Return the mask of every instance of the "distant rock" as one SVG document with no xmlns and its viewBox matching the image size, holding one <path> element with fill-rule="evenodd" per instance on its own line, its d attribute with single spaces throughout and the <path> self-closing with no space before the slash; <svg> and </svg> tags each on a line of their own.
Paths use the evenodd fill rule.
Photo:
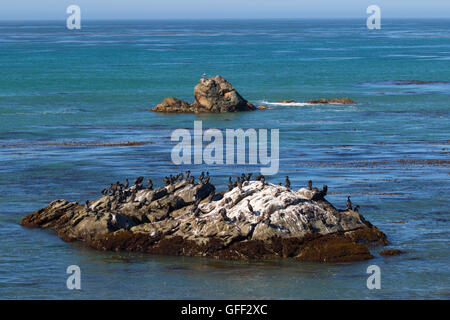
<svg viewBox="0 0 450 320">
<path fill-rule="evenodd" d="M 240 95 L 236 90 L 229 82 L 219 75 L 212 78 L 202 78 L 199 83 L 194 89 L 194 95 L 195 99 L 194 106 L 201 110 L 205 110 L 209 112 L 219 113 L 241 111 L 251 111 L 256 109 L 255 106 L 240 96 Z"/>
<path fill-rule="evenodd" d="M 450 82 L 446 81 L 433 81 L 415 80 L 397 80 L 393 82 L 396 85 L 417 85 L 436 84 L 447 84 Z"/>
<path fill-rule="evenodd" d="M 388 257 L 386 256 L 396 256 L 404 253 L 404 252 L 398 249 L 387 249 L 382 251 L 381 250 L 380 255 Z"/>
<path fill-rule="evenodd" d="M 225 79 L 219 75 L 217 77 L 205 78 L 200 79 L 200 83 L 195 86 L 194 91 L 195 102 L 192 104 L 172 97 L 164 99 L 162 103 L 158 105 L 152 110 L 157 112 L 174 113 L 220 113 L 242 111 L 251 111 L 256 110 L 255 106 L 243 98 L 231 84 Z"/>
<path fill-rule="evenodd" d="M 348 98 L 344 97 L 345 98 L 326 99 L 322 98 L 314 100 L 308 100 L 307 103 L 314 104 L 327 104 L 331 103 L 340 104 L 358 104 L 358 103 Z"/>
<path fill-rule="evenodd" d="M 279 100 L 281 101 L 276 101 L 276 103 L 297 103 L 297 101 L 293 100 Z"/>
<path fill-rule="evenodd" d="M 187 102 L 178 99 L 173 97 L 169 97 L 164 99 L 162 103 L 157 105 L 153 110 L 153 111 L 162 112 L 181 113 L 185 113 L 194 112 L 192 105 Z"/>
<path fill-rule="evenodd" d="M 20 224 L 24 226 L 55 230 L 57 235 L 66 241 L 81 241 L 98 250 L 123 250 L 159 254 L 195 256 L 230 259 L 293 258 L 304 261 L 330 262 L 363 260 L 372 258 L 368 245 L 387 244 L 386 236 L 357 212 L 350 210 L 338 210 L 324 199 L 324 193 L 318 189 L 309 190 L 304 188 L 297 191 L 269 183 L 263 184 L 259 181 L 244 182 L 241 190 L 237 187 L 225 192 L 216 193 L 213 185 L 209 183 L 190 184 L 184 180 L 155 190 L 148 190 L 134 186 L 113 195 L 106 195 L 88 202 L 87 206 L 64 200 L 53 201 L 46 207 L 24 217 Z M 197 208 L 194 201 L 201 201 Z"/>
</svg>

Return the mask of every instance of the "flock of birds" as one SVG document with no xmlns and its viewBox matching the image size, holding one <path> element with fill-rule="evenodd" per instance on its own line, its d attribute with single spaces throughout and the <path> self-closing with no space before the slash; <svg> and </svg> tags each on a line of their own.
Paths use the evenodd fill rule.
<svg viewBox="0 0 450 320">
<path fill-rule="evenodd" d="M 115 184 L 111 183 L 110 187 L 102 190 L 101 193 L 105 196 L 109 196 L 107 202 L 106 211 L 115 211 L 122 202 L 131 202 L 135 200 L 136 195 L 139 190 L 145 189 L 143 182 L 145 177 L 141 176 L 134 180 L 134 188 L 130 188 L 130 184 L 128 178 L 123 185 L 118 180 Z M 190 184 L 196 185 L 195 178 L 188 169 L 185 174 L 181 173 L 164 177 L 163 180 L 166 187 L 169 186 L 169 193 L 175 189 L 175 184 L 179 182 L 185 181 Z M 241 176 L 237 176 L 234 182 L 230 175 L 227 185 L 229 192 L 237 187 L 241 192 L 244 182 L 249 182 L 253 174 L 251 173 L 242 173 Z M 322 189 L 313 188 L 311 179 L 307 184 L 307 189 L 317 191 L 321 198 L 325 197 L 329 188 L 325 184 Z M 202 212 L 199 206 L 202 199 L 196 199 L 191 209 L 191 213 L 197 218 Z M 198 180 L 200 184 L 209 184 L 211 177 L 209 172 L 201 172 Z M 359 206 L 352 207 L 352 203 L 348 195 L 346 203 L 346 209 L 358 212 Z M 262 189 L 266 184 L 266 180 L 263 174 L 257 174 L 256 181 L 262 182 Z M 153 190 L 153 181 L 148 177 L 146 190 Z M 283 185 L 290 190 L 291 182 L 287 175 Z M 227 221 L 226 209 L 222 208 L 219 212 L 223 219 Z M 89 200 L 86 200 L 85 207 L 88 213 L 91 209 Z M 248 200 L 247 203 L 248 210 L 252 213 L 254 211 Z M 215 195 L 214 191 L 210 194 L 209 201 L 212 202 Z M 170 204 L 168 210 L 171 211 Z M 279 183 L 280 187 L 283 184 Z M 93 211 L 96 211 L 94 207 Z"/>
</svg>

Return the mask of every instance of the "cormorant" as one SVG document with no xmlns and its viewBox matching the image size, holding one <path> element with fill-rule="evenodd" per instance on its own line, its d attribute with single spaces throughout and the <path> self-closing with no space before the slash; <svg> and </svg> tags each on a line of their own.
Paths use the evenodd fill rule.
<svg viewBox="0 0 450 320">
<path fill-rule="evenodd" d="M 251 214 L 252 213 L 253 214 L 254 210 L 253 212 L 253 207 L 251 205 L 249 200 L 247 200 L 247 206 Z"/>
<path fill-rule="evenodd" d="M 350 198 L 350 196 L 348 196 L 346 204 L 347 206 L 347 210 L 352 210 L 352 204 Z"/>
<path fill-rule="evenodd" d="M 237 185 L 240 191 L 242 191 L 242 182 L 239 178 L 239 176 L 237 180 Z"/>
<path fill-rule="evenodd" d="M 231 180 L 231 176 L 230 179 L 227 185 L 228 185 L 228 191 L 231 191 L 234 187 L 234 185 Z"/>
<path fill-rule="evenodd" d="M 149 190 L 153 190 L 153 184 L 151 179 L 149 177 L 147 180 L 147 185 L 148 185 L 147 189 Z"/>
<path fill-rule="evenodd" d="M 290 184 L 291 186 L 290 182 L 289 178 L 290 177 L 286 176 L 285 185 L 286 188 L 290 189 Z"/>
<path fill-rule="evenodd" d="M 262 184 L 263 189 L 266 184 L 265 178 L 262 174 L 260 180 L 262 183 Z"/>
<path fill-rule="evenodd" d="M 219 215 L 220 213 L 221 217 L 224 221 L 228 221 L 229 219 L 227 215 L 226 209 L 224 208 L 223 208 L 219 210 Z"/>
</svg>

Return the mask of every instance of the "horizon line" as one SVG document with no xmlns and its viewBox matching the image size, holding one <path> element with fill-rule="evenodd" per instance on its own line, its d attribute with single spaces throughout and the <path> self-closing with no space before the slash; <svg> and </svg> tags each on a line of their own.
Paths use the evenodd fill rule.
<svg viewBox="0 0 450 320">
<path fill-rule="evenodd" d="M 250 18 L 229 18 L 225 17 L 217 18 L 83 18 L 82 22 L 83 21 L 212 21 L 235 20 L 243 21 L 254 20 L 323 20 L 321 21 L 327 20 L 331 21 L 338 20 L 365 20 L 367 19 L 366 15 L 361 17 L 329 17 L 331 18 L 316 17 L 312 18 L 308 17 L 284 17 Z M 383 17 L 384 20 L 450 20 L 450 17 Z M 66 21 L 66 17 L 61 19 L 0 19 L 0 23 L 3 22 L 40 22 L 38 21 L 47 22 L 55 22 Z"/>
</svg>

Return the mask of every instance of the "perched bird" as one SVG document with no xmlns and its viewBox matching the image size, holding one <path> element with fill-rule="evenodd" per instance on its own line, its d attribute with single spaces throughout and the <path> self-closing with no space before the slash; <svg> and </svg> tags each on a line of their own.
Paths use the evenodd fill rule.
<svg viewBox="0 0 450 320">
<path fill-rule="evenodd" d="M 323 196 L 326 196 L 327 194 L 328 186 L 326 185 L 324 185 L 322 190 Z"/>
<path fill-rule="evenodd" d="M 223 208 L 219 210 L 219 213 L 221 217 L 224 221 L 228 221 L 229 219 L 227 215 L 226 209 L 224 208 Z"/>
<path fill-rule="evenodd" d="M 241 192 L 242 190 L 242 185 L 243 183 L 239 178 L 238 176 L 237 183 L 237 187 L 238 187 Z"/>
<path fill-rule="evenodd" d="M 111 210 L 111 203 L 109 200 L 106 204 L 106 207 L 105 208 L 107 212 L 110 212 Z"/>
<path fill-rule="evenodd" d="M 208 184 L 210 180 L 210 177 L 208 173 L 207 175 L 203 181 L 203 184 Z"/>
<path fill-rule="evenodd" d="M 126 180 L 123 187 L 125 188 L 123 189 L 127 189 L 129 186 L 129 182 L 127 178 Z"/>
<path fill-rule="evenodd" d="M 193 210 L 192 208 L 192 212 L 195 217 L 199 217 L 201 213 L 202 214 L 203 213 L 201 209 L 197 206 L 199 205 L 194 205 Z"/>
<path fill-rule="evenodd" d="M 354 211 L 358 213 L 359 211 L 360 206 L 358 205 L 356 205 L 353 210 Z"/>
<path fill-rule="evenodd" d="M 185 180 L 188 181 L 189 181 L 190 174 L 190 170 L 187 170 L 185 173 Z"/>
<path fill-rule="evenodd" d="M 347 210 L 352 210 L 352 203 L 350 199 L 350 197 L 349 195 L 346 202 L 347 208 Z"/>
<path fill-rule="evenodd" d="M 111 214 L 112 219 L 111 220 L 112 224 L 116 225 L 115 224 L 117 223 L 117 219 L 115 214 Z"/>
<path fill-rule="evenodd" d="M 309 180 L 307 184 L 307 188 L 308 190 L 312 190 L 312 180 Z"/>
<path fill-rule="evenodd" d="M 170 184 L 170 180 L 167 176 L 163 178 L 163 180 L 165 184 L 165 186 L 168 186 Z"/>
<path fill-rule="evenodd" d="M 253 215 L 254 210 L 253 212 L 253 207 L 251 205 L 249 199 L 247 202 L 247 206 L 251 214 L 252 213 Z"/>
<path fill-rule="evenodd" d="M 246 176 L 245 173 L 242 173 L 241 176 L 241 180 L 244 181 L 246 180 Z"/>
<path fill-rule="evenodd" d="M 262 183 L 262 184 L 263 189 L 266 184 L 265 178 L 262 174 L 260 180 Z"/>
<path fill-rule="evenodd" d="M 256 177 L 256 181 L 260 181 L 262 176 L 262 174 L 258 174 Z"/>
<path fill-rule="evenodd" d="M 189 183 L 193 185 L 195 184 L 195 177 L 194 176 L 190 176 Z"/>
<path fill-rule="evenodd" d="M 102 190 L 101 193 L 106 196 L 108 193 L 108 188 L 106 188 Z"/>
<path fill-rule="evenodd" d="M 147 189 L 149 190 L 153 190 L 153 184 L 151 179 L 149 177 L 147 180 L 147 185 L 148 185 Z"/>
<path fill-rule="evenodd" d="M 234 187 L 234 185 L 232 181 L 231 180 L 231 176 L 230 179 L 227 185 L 228 187 L 228 191 L 231 191 Z"/>
<path fill-rule="evenodd" d="M 290 186 L 291 184 L 288 176 L 286 176 L 285 185 L 286 188 L 290 189 Z"/>
<path fill-rule="evenodd" d="M 86 200 L 85 205 L 86 212 L 89 212 L 90 211 L 89 204 L 89 200 Z"/>
<path fill-rule="evenodd" d="M 200 177 L 199 175 L 199 180 L 201 183 L 204 177 L 204 172 L 201 172 Z"/>
<path fill-rule="evenodd" d="M 246 177 L 246 181 L 250 181 L 252 174 L 253 173 L 248 173 Z"/>
</svg>

